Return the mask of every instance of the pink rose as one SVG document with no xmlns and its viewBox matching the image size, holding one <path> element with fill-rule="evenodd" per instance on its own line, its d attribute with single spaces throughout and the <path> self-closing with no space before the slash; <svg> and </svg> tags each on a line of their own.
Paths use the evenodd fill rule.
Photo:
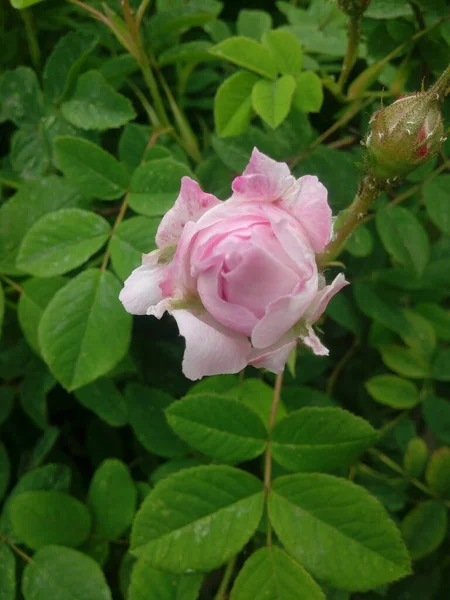
<svg viewBox="0 0 450 600">
<path fill-rule="evenodd" d="M 323 251 L 331 236 L 332 220 L 326 189 L 315 176 L 293 177 L 286 163 L 278 163 L 255 149 L 244 173 L 232 182 L 233 194 L 225 203 L 202 191 L 198 184 L 187 176 L 182 179 L 180 193 L 174 205 L 162 219 L 155 239 L 159 249 L 143 257 L 143 264 L 131 273 L 119 297 L 128 312 L 135 314 L 151 314 L 160 318 L 166 310 L 173 315 L 186 342 L 183 371 L 188 378 L 195 380 L 207 375 L 238 372 L 249 364 L 278 373 L 282 371 L 290 353 L 299 339 L 319 355 L 329 354 L 311 327 L 324 311 L 331 297 L 348 283 L 340 273 L 330 285 L 326 285 L 316 266 L 315 254 Z"/>
</svg>

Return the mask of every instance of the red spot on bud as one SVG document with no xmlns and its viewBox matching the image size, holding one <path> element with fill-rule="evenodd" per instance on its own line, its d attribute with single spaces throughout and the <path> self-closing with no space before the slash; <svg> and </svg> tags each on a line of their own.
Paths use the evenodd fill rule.
<svg viewBox="0 0 450 600">
<path fill-rule="evenodd" d="M 422 158 L 426 157 L 429 151 L 429 146 L 425 144 L 424 145 L 417 149 L 416 154 Z M 422 126 L 419 132 L 417 140 L 418 144 L 422 143 L 426 138 L 426 130 L 424 126 Z"/>
</svg>

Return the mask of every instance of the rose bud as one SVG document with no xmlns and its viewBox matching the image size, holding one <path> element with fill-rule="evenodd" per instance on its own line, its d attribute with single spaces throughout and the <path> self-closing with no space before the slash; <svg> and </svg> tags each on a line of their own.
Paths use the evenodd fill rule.
<svg viewBox="0 0 450 600">
<path fill-rule="evenodd" d="M 192 380 L 208 375 L 239 372 L 248 364 L 278 373 L 283 370 L 289 355 L 299 339 L 319 355 L 329 354 L 311 326 L 321 316 L 332 296 L 347 284 L 343 275 L 339 275 L 327 286 L 316 265 L 316 253 L 322 252 L 331 237 L 332 218 L 325 187 L 313 176 L 293 177 L 287 165 L 274 161 L 255 149 L 245 172 L 234 180 L 232 197 L 223 202 L 201 190 L 198 184 L 187 176 L 182 179 L 180 193 L 174 205 L 163 218 L 156 235 L 157 250 L 143 257 L 143 265 L 134 270 L 125 283 L 120 299 L 129 313 L 161 316 L 166 310 L 176 319 L 181 335 L 187 339 L 182 371 Z"/>
<path fill-rule="evenodd" d="M 404 176 L 436 155 L 441 145 L 443 133 L 443 122 L 439 104 L 439 95 L 431 90 L 427 92 L 421 92 L 402 97 L 389 106 L 374 113 L 370 121 L 370 130 L 365 141 L 367 152 L 367 160 L 368 170 L 377 178 L 386 180 Z"/>
</svg>

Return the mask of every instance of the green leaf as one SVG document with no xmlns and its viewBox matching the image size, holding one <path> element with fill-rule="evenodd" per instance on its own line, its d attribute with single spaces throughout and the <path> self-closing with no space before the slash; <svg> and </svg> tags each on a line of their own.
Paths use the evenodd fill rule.
<svg viewBox="0 0 450 600">
<path fill-rule="evenodd" d="M 110 242 L 111 262 L 114 269 L 120 280 L 124 281 L 134 269 L 141 265 L 142 259 L 142 254 L 150 252 L 156 248 L 155 239 L 156 233 L 160 222 L 160 218 L 150 218 L 139 216 L 124 220 L 115 230 Z"/>
<path fill-rule="evenodd" d="M 27 468 L 30 469 L 36 468 L 42 464 L 54 447 L 60 435 L 60 430 L 56 427 L 52 426 L 46 428 L 36 443 L 32 451 Z"/>
<path fill-rule="evenodd" d="M 153 567 L 176 573 L 185 573 L 187 569 L 198 571 L 207 571 L 217 568 L 239 552 L 255 532 L 262 515 L 264 498 L 261 482 L 250 474 L 227 466 L 202 466 L 181 471 L 161 481 L 148 495 L 134 521 L 131 544 L 133 554 L 145 557 Z"/>
<path fill-rule="evenodd" d="M 181 401 L 173 403 L 166 411 L 167 420 L 174 431 L 191 446 L 215 461 L 230 464 L 234 464 L 255 458 L 264 452 L 266 444 L 266 429 L 261 419 L 257 413 L 240 402 L 231 398 L 222 397 L 214 394 L 193 394 L 186 397 Z"/>
<path fill-rule="evenodd" d="M 131 182 L 129 198 L 129 202 L 132 209 L 141 214 L 148 216 L 162 216 L 172 207 L 176 199 L 180 189 L 180 181 L 183 176 L 188 176 L 193 177 L 192 173 L 184 163 L 177 162 L 172 159 L 160 159 L 150 161 L 138 167 L 134 173 Z"/>
<path fill-rule="evenodd" d="M 62 104 L 61 111 L 64 117 L 74 126 L 84 130 L 104 130 L 121 127 L 137 116 L 130 100 L 113 89 L 98 71 L 89 71 L 79 77 L 74 92 L 68 100 Z"/>
<path fill-rule="evenodd" d="M 449 312 L 437 304 L 429 302 L 419 304 L 414 307 L 414 311 L 427 319 L 433 327 L 437 338 L 446 341 L 450 341 L 450 316 Z"/>
<path fill-rule="evenodd" d="M 194 457 L 185 456 L 187 457 L 172 459 L 160 464 L 155 470 L 153 470 L 150 476 L 150 482 L 154 485 L 158 482 L 167 477 L 182 470 L 194 467 L 200 466 L 205 463 Z"/>
<path fill-rule="evenodd" d="M 450 445 L 450 404 L 448 400 L 434 395 L 428 395 L 424 398 L 423 405 L 423 415 L 425 422 L 439 440 L 448 445 Z"/>
<path fill-rule="evenodd" d="M 193 27 L 201 27 L 210 22 L 215 20 L 222 8 L 222 3 L 214 0 L 209 0 L 206 2 L 194 2 L 178 4 L 174 6 L 167 5 L 149 20 L 149 29 L 152 39 L 171 32 L 175 32 L 179 30 L 187 30 Z"/>
<path fill-rule="evenodd" d="M 292 101 L 294 106 L 300 110 L 307 113 L 314 112 L 320 112 L 323 103 L 324 97 L 322 82 L 319 76 L 312 71 L 305 71 L 296 77 L 296 86 Z"/>
<path fill-rule="evenodd" d="M 248 10 L 244 9 L 239 11 L 237 22 L 237 29 L 238 35 L 248 38 L 253 38 L 258 41 L 260 41 L 263 35 L 271 29 L 272 25 L 272 18 L 270 14 L 262 10 Z"/>
<path fill-rule="evenodd" d="M 433 453 L 427 467 L 426 474 L 426 480 L 432 490 L 436 495 L 450 500 L 450 447 L 443 446 Z"/>
<path fill-rule="evenodd" d="M 0 79 L 0 122 L 7 120 L 13 121 L 17 126 L 30 125 L 35 125 L 39 123 L 43 115 L 43 109 L 42 96 L 37 77 L 34 71 L 27 67 L 19 67 L 16 69 L 5 72 Z"/>
<path fill-rule="evenodd" d="M 366 16 L 377 19 L 392 19 L 403 16 L 412 16 L 412 10 L 410 4 L 404 0 L 373 0 L 367 9 Z"/>
<path fill-rule="evenodd" d="M 132 323 L 131 316 L 124 311 L 119 301 L 120 285 L 111 272 L 90 269 L 81 273 L 73 279 L 53 297 L 44 312 L 39 328 L 39 342 L 44 358 L 54 375 L 66 389 L 73 390 L 89 383 L 105 374 L 115 366 L 128 350 Z"/>
<path fill-rule="evenodd" d="M 441 504 L 433 500 L 429 500 L 417 506 L 407 514 L 401 524 L 401 531 L 408 548 L 411 558 L 415 560 L 419 559 L 435 551 L 441 544 L 445 538 L 447 530 L 447 509 Z"/>
<path fill-rule="evenodd" d="M 60 39 L 54 48 L 47 61 L 44 69 L 43 78 L 45 95 L 54 103 L 59 103 L 69 91 L 71 87 L 87 58 L 97 44 L 97 38 L 91 35 L 85 35 L 78 32 L 70 32 Z"/>
<path fill-rule="evenodd" d="M 180 43 L 165 50 L 158 56 L 158 63 L 160 67 L 162 67 L 178 63 L 184 63 L 189 64 L 206 61 L 214 60 L 209 51 L 212 46 L 212 43 L 202 40 L 195 40 L 190 42 Z"/>
<path fill-rule="evenodd" d="M 79 138 L 66 136 L 58 138 L 55 143 L 55 157 L 59 168 L 82 194 L 89 198 L 95 197 L 104 200 L 111 200 L 116 199 L 125 194 L 128 183 L 128 175 L 124 166 L 120 163 L 110 154 L 92 142 Z"/>
<path fill-rule="evenodd" d="M 188 395 L 193 394 L 202 394 L 211 392 L 217 394 L 226 395 L 226 393 L 236 387 L 239 383 L 238 376 L 230 374 L 226 374 L 224 375 L 218 375 L 206 377 L 194 383 L 189 389 L 187 393 Z"/>
<path fill-rule="evenodd" d="M 427 359 L 413 349 L 391 344 L 385 345 L 379 347 L 383 361 L 388 367 L 400 375 L 405 377 L 422 379 L 428 377 L 429 371 L 429 367 Z"/>
<path fill-rule="evenodd" d="M 358 338 L 361 336 L 362 328 L 362 319 L 360 314 L 359 314 L 354 302 L 344 293 L 334 295 L 327 307 L 327 315 L 333 320 L 346 329 L 354 333 Z"/>
<path fill-rule="evenodd" d="M 44 0 L 10 0 L 13 7 L 17 9 L 23 9 L 43 1 Z"/>
<path fill-rule="evenodd" d="M 276 79 L 277 70 L 275 61 L 269 50 L 253 39 L 241 36 L 226 39 L 213 47 L 210 51 L 213 55 L 233 63 L 270 79 Z"/>
<path fill-rule="evenodd" d="M 285 75 L 273 82 L 262 80 L 258 81 L 254 86 L 252 92 L 252 104 L 255 111 L 270 127 L 275 128 L 279 126 L 287 116 L 289 112 L 295 87 L 295 79 L 290 75 Z"/>
<path fill-rule="evenodd" d="M 27 365 L 27 369 L 20 391 L 20 399 L 23 410 L 38 427 L 44 430 L 49 426 L 47 410 L 47 395 L 53 388 L 56 382 L 46 366 L 40 359 L 36 359 Z"/>
<path fill-rule="evenodd" d="M 38 341 L 38 328 L 44 310 L 49 302 L 57 291 L 63 287 L 67 282 L 66 278 L 58 277 L 59 278 L 39 279 L 29 279 L 22 284 L 23 292 L 20 296 L 18 304 L 18 318 L 23 333 L 31 348 L 38 354 L 40 354 L 40 349 Z"/>
<path fill-rule="evenodd" d="M 427 319 L 409 309 L 403 309 L 402 311 L 410 327 L 410 332 L 406 335 L 401 336 L 404 342 L 419 354 L 424 357 L 425 362 L 428 362 L 429 357 L 433 354 L 436 344 L 436 336 L 433 327 Z"/>
<path fill-rule="evenodd" d="M 5 297 L 3 287 L 0 282 L 0 340 L 2 335 L 2 330 L 4 318 L 5 310 Z"/>
<path fill-rule="evenodd" d="M 276 68 L 278 73 L 289 75 L 298 76 L 302 70 L 303 60 L 303 49 L 297 38 L 288 31 L 277 29 L 265 33 L 263 37 L 263 45 L 269 49 L 275 60 Z"/>
<path fill-rule="evenodd" d="M 261 591 L 265 597 L 271 600 L 298 600 L 302 598 L 310 600 L 326 600 L 321 589 L 303 567 L 281 549 L 275 546 L 261 548 L 252 554 L 250 558 L 246 561 L 235 582 L 231 593 L 230 600 L 254 600 L 261 597 Z"/>
<path fill-rule="evenodd" d="M 11 469 L 10 461 L 4 445 L 0 441 L 0 501 L 4 495 L 9 484 Z"/>
<path fill-rule="evenodd" d="M 45 215 L 32 226 L 22 242 L 17 259 L 17 264 L 20 269 L 38 277 L 51 277 L 68 272 L 83 264 L 105 244 L 111 230 L 108 222 L 102 217 L 92 212 L 73 208 L 58 211 Z"/>
<path fill-rule="evenodd" d="M 48 546 L 38 551 L 33 557 L 33 562 L 26 567 L 23 576 L 22 589 L 25 600 L 57 600 L 74 600 L 74 593 L 76 593 L 76 600 L 112 600 L 112 596 L 107 584 L 105 577 L 98 564 L 91 558 L 74 550 L 59 546 Z"/>
<path fill-rule="evenodd" d="M 245 71 L 239 71 L 224 81 L 217 91 L 214 104 L 214 113 L 215 127 L 219 136 L 224 137 L 238 135 L 244 133 L 247 129 L 250 123 L 252 112 L 252 90 L 254 85 L 259 79 L 257 76 Z"/>
<path fill-rule="evenodd" d="M 16 562 L 14 554 L 6 544 L 7 543 L 0 542 L 0 600 L 16 600 Z"/>
<path fill-rule="evenodd" d="M 278 478 L 273 483 L 269 498 L 269 516 L 275 531 L 286 548 L 307 569 L 324 583 L 350 591 L 365 591 L 395 580 L 408 574 L 410 570 L 408 556 L 399 532 L 381 505 L 365 489 L 345 480 L 322 474 L 297 474 Z"/>
<path fill-rule="evenodd" d="M 185 455 L 189 449 L 186 445 L 169 427 L 164 411 L 176 400 L 172 397 L 161 391 L 147 387 L 137 383 L 132 383 L 127 386 L 125 393 L 129 411 L 129 421 L 138 440 L 148 451 L 166 458 L 173 458 Z"/>
<path fill-rule="evenodd" d="M 267 426 L 268 425 L 272 408 L 273 394 L 273 388 L 259 379 L 246 379 L 242 383 L 227 391 L 226 395 L 237 399 L 249 408 L 257 412 Z M 287 415 L 286 408 L 282 400 L 280 401 L 276 417 L 276 423 Z"/>
<path fill-rule="evenodd" d="M 0 386 L 0 426 L 7 420 L 11 413 L 13 409 L 16 390 L 11 387 L 4 385 Z"/>
<path fill-rule="evenodd" d="M 271 144 L 266 135 L 260 129 L 250 126 L 247 132 L 241 135 L 223 139 L 216 136 L 212 136 L 212 146 L 222 162 L 232 171 L 237 172 L 243 171 L 249 161 L 252 151 L 255 146 L 268 153 L 269 153 Z"/>
<path fill-rule="evenodd" d="M 81 545 L 88 537 L 91 527 L 91 516 L 86 506 L 71 496 L 60 491 L 28 491 L 18 495 L 10 502 L 10 513 L 14 532 L 26 545 L 34 550 L 53 544 L 75 547 Z"/>
<path fill-rule="evenodd" d="M 424 440 L 418 437 L 414 437 L 409 441 L 403 460 L 404 467 L 406 472 L 413 477 L 417 478 L 421 477 L 425 468 L 428 458 L 428 448 Z"/>
<path fill-rule="evenodd" d="M 75 395 L 81 404 L 96 414 L 111 427 L 122 427 L 128 423 L 128 408 L 124 398 L 110 378 L 101 378 L 88 385 L 77 389 Z"/>
<path fill-rule="evenodd" d="M 20 273 L 16 266 L 16 260 L 18 251 L 23 238 L 31 226 L 44 215 L 60 209 L 76 206 L 80 200 L 79 193 L 63 179 L 55 176 L 50 176 L 23 184 L 17 193 L 0 207 L 0 269 L 3 273 L 12 274 Z"/>
<path fill-rule="evenodd" d="M 377 375 L 367 380 L 366 385 L 367 390 L 374 400 L 380 403 L 400 410 L 415 407 L 419 402 L 419 396 L 417 386 L 412 382 L 393 375 L 387 375 Z"/>
<path fill-rule="evenodd" d="M 445 382 L 450 381 L 450 348 L 439 348 L 433 360 L 431 371 L 432 377 L 438 381 L 442 381 Z"/>
<path fill-rule="evenodd" d="M 35 178 L 45 173 L 49 165 L 49 161 L 48 142 L 43 134 L 43 130 L 40 126 L 32 125 L 25 125 L 14 132 L 11 138 L 11 144 L 10 159 L 12 168 L 25 180 Z"/>
<path fill-rule="evenodd" d="M 90 484 L 87 501 L 88 505 L 92 512 L 94 519 L 94 534 L 110 540 L 116 540 L 126 532 L 132 521 L 136 509 L 137 491 L 128 469 L 124 463 L 115 459 L 108 459 L 101 464 L 95 472 Z"/>
<path fill-rule="evenodd" d="M 396 306 L 394 306 L 384 300 L 378 293 L 376 289 L 372 285 L 363 283 L 357 283 L 352 287 L 357 304 L 361 311 L 375 321 L 383 325 L 401 336 L 410 334 L 411 330 L 407 320 L 401 310 Z"/>
<path fill-rule="evenodd" d="M 80 545 L 79 551 L 82 552 L 92 558 L 103 568 L 109 558 L 110 550 L 110 545 L 108 541 L 101 539 L 93 537 L 89 537 L 87 541 L 81 546 Z"/>
<path fill-rule="evenodd" d="M 448 194 L 450 179 L 450 175 L 442 175 L 434 179 L 425 183 L 423 187 L 423 193 L 426 209 L 431 220 L 443 233 L 450 234 L 450 198 Z"/>
<path fill-rule="evenodd" d="M 307 407 L 291 413 L 277 424 L 272 430 L 271 441 L 273 458 L 282 466 L 288 470 L 305 472 L 326 471 L 341 467 L 347 466 L 357 459 L 360 454 L 374 443 L 378 436 L 376 432 L 367 421 L 339 408 L 327 408 Z"/>
<path fill-rule="evenodd" d="M 427 235 L 423 227 L 414 215 L 405 208 L 395 206 L 379 210 L 376 215 L 376 222 L 377 230 L 384 246 L 391 256 L 401 264 L 413 270 L 420 276 L 428 262 L 430 251 L 429 243 Z"/>
<path fill-rule="evenodd" d="M 130 585 L 128 593 L 128 600 L 197 600 L 203 578 L 202 575 L 197 574 L 191 575 L 175 575 L 154 569 L 149 562 L 143 557 L 135 565 L 132 572 Z"/>
<path fill-rule="evenodd" d="M 140 163 L 144 160 L 144 156 L 153 131 L 148 127 L 134 123 L 129 123 L 124 128 L 119 138 L 118 151 L 119 160 L 126 165 L 131 171 L 138 167 Z"/>
</svg>

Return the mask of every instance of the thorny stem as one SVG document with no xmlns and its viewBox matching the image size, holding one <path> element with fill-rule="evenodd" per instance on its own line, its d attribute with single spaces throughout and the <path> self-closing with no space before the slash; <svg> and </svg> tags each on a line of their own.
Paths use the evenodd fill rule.
<svg viewBox="0 0 450 600">
<path fill-rule="evenodd" d="M 352 69 L 355 64 L 358 57 L 358 50 L 360 35 L 361 15 L 349 18 L 348 28 L 348 41 L 346 53 L 343 62 L 342 68 L 338 82 L 338 88 L 342 91 L 346 83 Z"/>
<path fill-rule="evenodd" d="M 278 408 L 279 404 L 283 380 L 284 372 L 280 372 L 276 377 L 275 385 L 273 391 L 273 395 L 271 411 L 268 426 L 268 442 L 265 457 L 264 480 L 264 485 L 266 504 L 271 486 L 272 462 L 272 455 L 270 435 L 275 423 Z M 272 531 L 270 522 L 268 520 L 267 527 L 267 546 L 271 546 L 272 542 Z"/>
<path fill-rule="evenodd" d="M 222 580 L 220 584 L 219 588 L 214 600 L 226 600 L 226 595 L 227 589 L 233 573 L 237 557 L 234 557 L 227 563 Z"/>
<path fill-rule="evenodd" d="M 101 267 L 100 267 L 102 271 L 105 271 L 108 265 L 109 260 L 110 256 L 110 242 L 116 230 L 122 221 L 126 213 L 128 207 L 129 201 L 129 191 L 125 197 L 121 205 L 120 209 L 113 226 L 110 236 L 110 240 L 104 255 Z"/>
</svg>

